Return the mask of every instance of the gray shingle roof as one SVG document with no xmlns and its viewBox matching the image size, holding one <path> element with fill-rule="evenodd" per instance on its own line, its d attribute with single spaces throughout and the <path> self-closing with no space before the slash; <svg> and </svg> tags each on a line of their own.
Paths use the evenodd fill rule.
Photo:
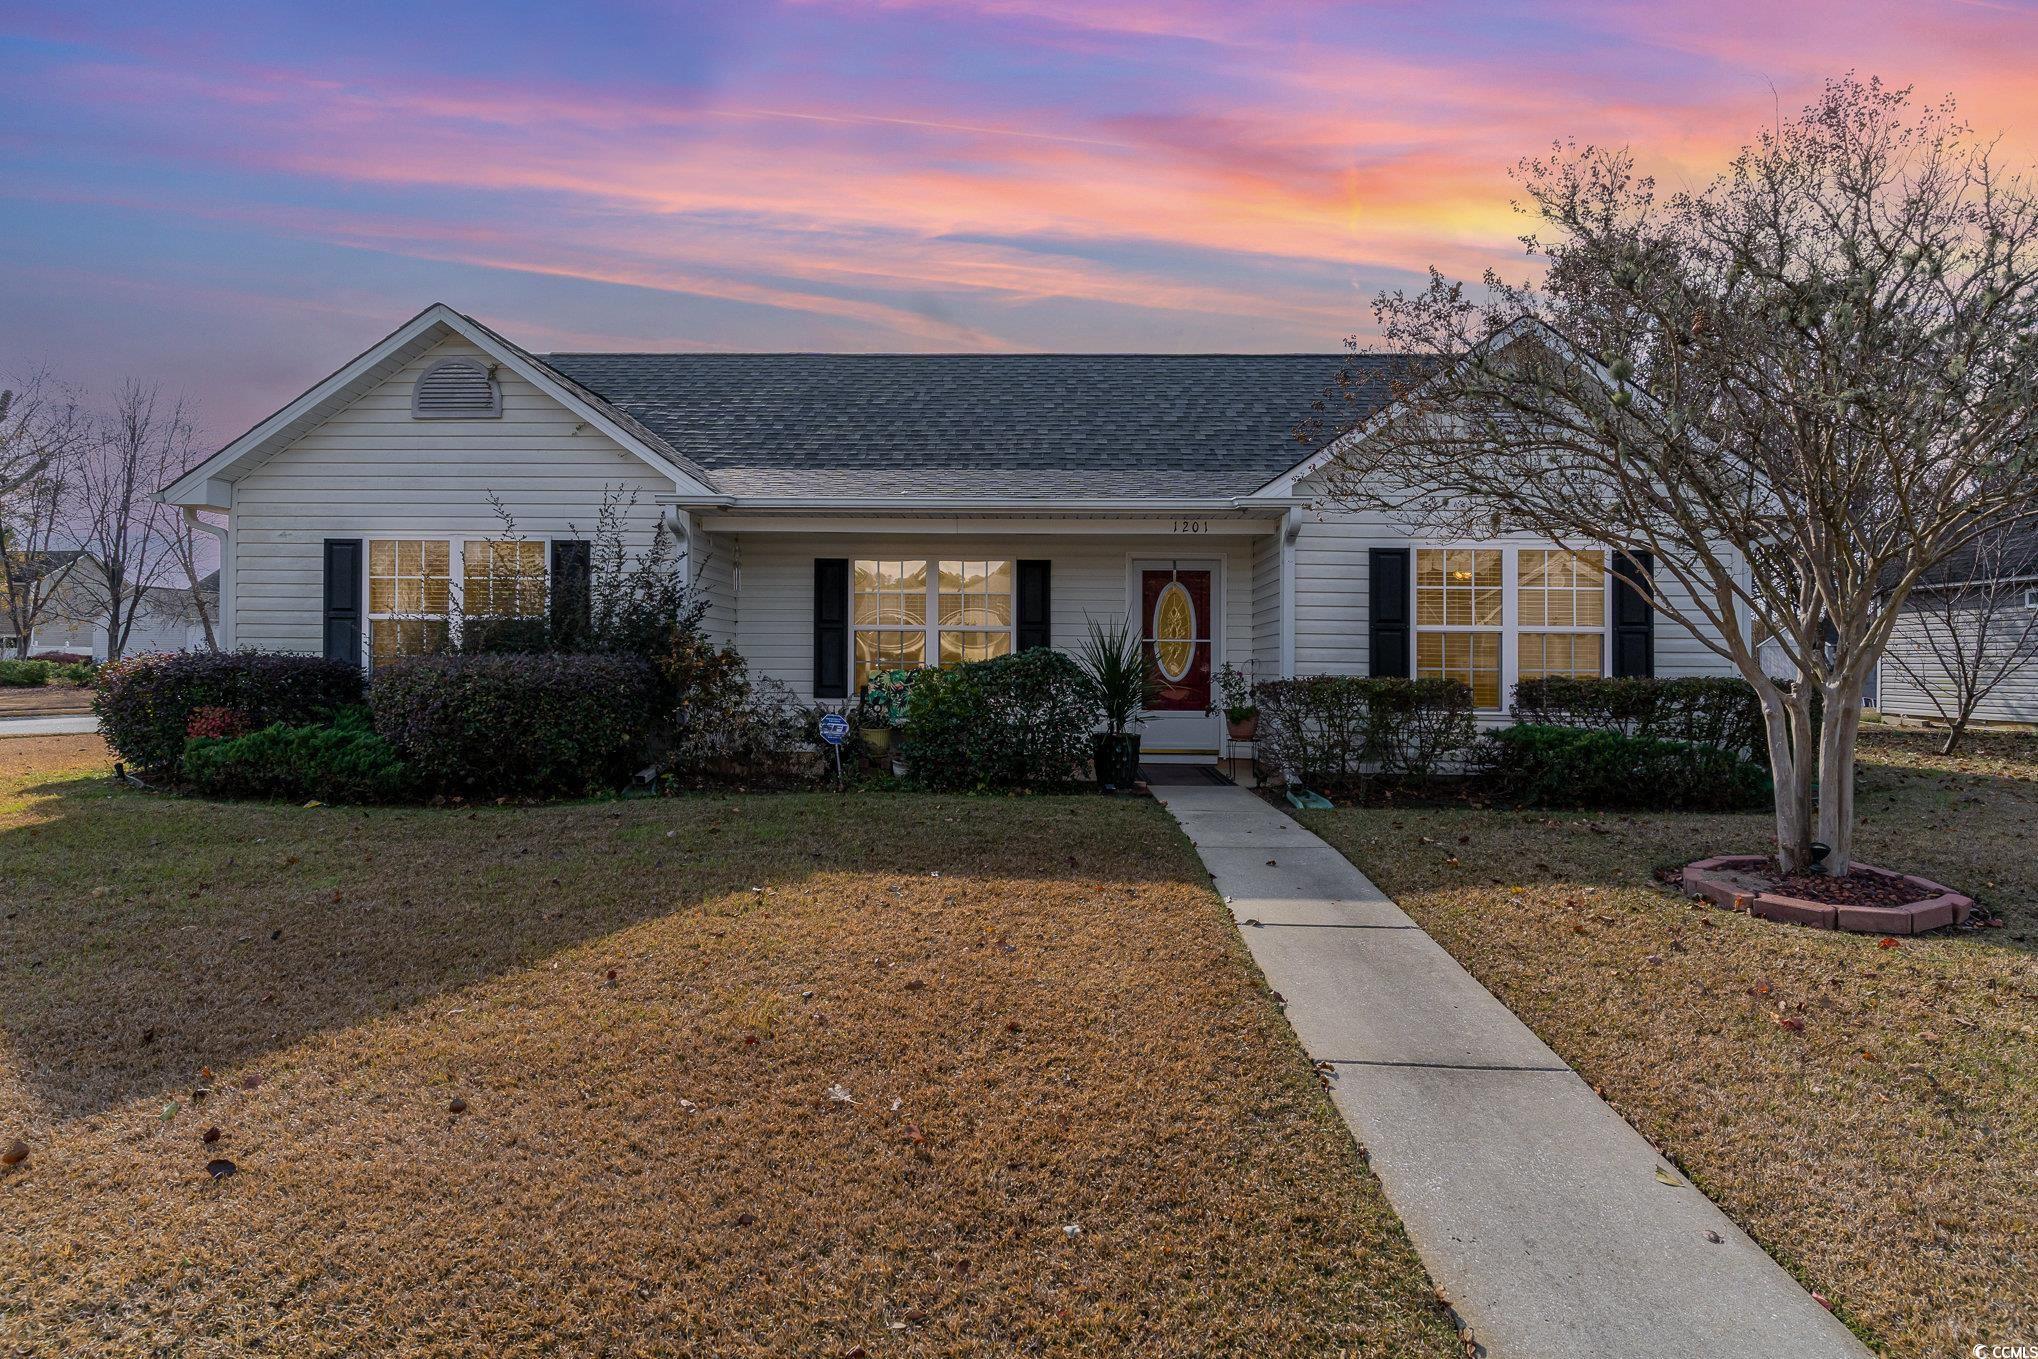
<svg viewBox="0 0 2038 1359">
<path fill-rule="evenodd" d="M 1357 400 L 1335 410 L 1343 425 L 1384 405 L 1397 358 L 1381 355 L 1003 355 L 568 353 L 542 356 L 542 361 L 645 426 L 688 461 L 706 469 L 717 490 L 738 496 L 1112 498 L 1219 496 L 1249 493 L 1306 458 L 1324 439 L 1294 437 L 1343 364 L 1358 374 Z"/>
</svg>

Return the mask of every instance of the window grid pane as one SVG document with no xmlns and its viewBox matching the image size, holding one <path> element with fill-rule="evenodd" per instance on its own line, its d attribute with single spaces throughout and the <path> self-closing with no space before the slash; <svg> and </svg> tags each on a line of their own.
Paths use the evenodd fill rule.
<svg viewBox="0 0 2038 1359">
<path fill-rule="evenodd" d="M 1603 551 L 1578 553 L 1548 549 L 1522 549 L 1518 559 L 1518 622 L 1524 628 L 1602 628 L 1605 620 L 1605 572 Z"/>
<path fill-rule="evenodd" d="M 1502 622 L 1502 551 L 1498 549 L 1418 549 L 1416 556 L 1416 619 L 1418 626 L 1496 627 Z"/>
<path fill-rule="evenodd" d="M 1486 711 L 1500 707 L 1500 633 L 1496 631 L 1470 632 L 1419 632 L 1417 639 L 1417 673 L 1419 678 L 1443 678 L 1460 680 L 1471 689 L 1475 706 Z"/>
<path fill-rule="evenodd" d="M 448 540 L 383 539 L 369 541 L 369 613 L 445 615 L 450 605 L 450 544 Z"/>
<path fill-rule="evenodd" d="M 531 618 L 544 615 L 546 598 L 546 545 L 541 542 L 494 540 L 468 543 L 463 555 L 464 565 L 465 612 L 475 616 Z"/>
</svg>

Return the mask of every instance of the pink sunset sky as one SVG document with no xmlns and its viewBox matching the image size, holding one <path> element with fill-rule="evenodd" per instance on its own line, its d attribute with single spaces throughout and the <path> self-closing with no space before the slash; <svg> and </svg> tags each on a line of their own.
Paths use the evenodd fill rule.
<svg viewBox="0 0 2038 1359">
<path fill-rule="evenodd" d="M 2012 0 L 1594 3 L 1077 3 L 1073 0 L 680 4 L 16 4 L 0 3 L 0 375 L 40 366 L 87 388 L 135 375 L 191 397 L 210 443 L 238 433 L 431 300 L 448 300 L 535 349 L 1327 351 L 1370 324 L 1369 298 L 1435 264 L 1455 274 L 1521 268 L 1507 167 L 1560 137 L 1631 145 L 1667 185 L 1701 181 L 1741 142 L 1848 69 L 1958 100 L 1966 117 L 2029 163 L 2038 101 L 2038 6 Z"/>
</svg>

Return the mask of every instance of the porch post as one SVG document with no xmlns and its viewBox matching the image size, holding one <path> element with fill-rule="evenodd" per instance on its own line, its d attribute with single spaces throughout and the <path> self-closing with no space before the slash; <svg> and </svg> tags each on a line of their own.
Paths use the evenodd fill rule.
<svg viewBox="0 0 2038 1359">
<path fill-rule="evenodd" d="M 1294 678 L 1296 668 L 1296 603 L 1296 544 L 1302 524 L 1301 507 L 1292 506 L 1287 509 L 1280 531 L 1279 562 L 1280 575 L 1279 618 L 1279 677 L 1284 679 Z"/>
</svg>

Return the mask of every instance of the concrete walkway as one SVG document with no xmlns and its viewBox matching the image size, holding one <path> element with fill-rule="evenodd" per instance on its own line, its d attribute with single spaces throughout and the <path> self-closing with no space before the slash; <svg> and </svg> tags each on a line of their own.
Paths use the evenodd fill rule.
<svg viewBox="0 0 2038 1359">
<path fill-rule="evenodd" d="M 1331 1096 L 1369 1158 L 1433 1278 L 1493 1359 L 1668 1359 L 1775 1354 L 1801 1359 L 1861 1359 L 1869 1352 L 1780 1267 L 1668 1164 L 1558 1057 L 1336 850 L 1246 789 L 1169 787 L 1157 794 L 1193 841 L 1310 1058 L 1331 1065 Z"/>
<path fill-rule="evenodd" d="M 77 715 L 0 719 L 0 738 L 13 736 L 90 733 L 99 730 L 98 718 L 90 714 Z"/>
</svg>

